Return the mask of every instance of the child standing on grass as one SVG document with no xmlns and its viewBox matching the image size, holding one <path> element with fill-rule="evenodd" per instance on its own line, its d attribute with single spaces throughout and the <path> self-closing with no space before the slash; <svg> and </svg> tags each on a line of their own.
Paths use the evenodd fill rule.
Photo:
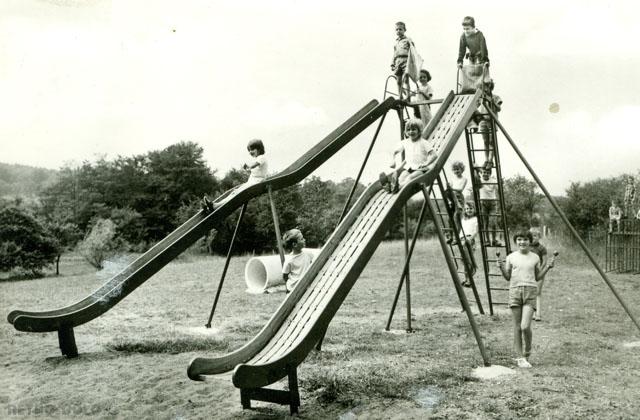
<svg viewBox="0 0 640 420">
<path fill-rule="evenodd" d="M 540 258 L 535 253 L 531 252 L 532 234 L 528 231 L 517 231 L 513 237 L 517 250 L 508 255 L 503 263 L 498 257 L 497 264 L 504 278 L 510 282 L 509 293 L 509 306 L 512 313 L 514 325 L 514 346 L 518 356 L 516 360 L 518 367 L 527 368 L 532 367 L 528 360 L 531 354 L 532 342 L 532 333 L 531 322 L 533 313 L 536 307 L 536 299 L 538 290 L 537 281 L 544 277 L 549 269 L 553 268 L 554 260 L 550 260 L 546 267 L 541 269 Z"/>
<path fill-rule="evenodd" d="M 395 193 L 399 191 L 399 188 L 405 185 L 412 180 L 431 170 L 432 164 L 436 161 L 437 155 L 427 141 L 421 137 L 424 127 L 420 119 L 412 118 L 405 123 L 405 137 L 393 152 L 393 158 L 394 162 L 390 166 L 396 170 L 392 173 L 390 181 L 385 172 L 380 174 L 380 181 L 383 187 L 390 193 Z M 396 168 L 395 160 L 397 154 L 402 155 L 403 151 L 405 157 L 401 164 Z"/>
<path fill-rule="evenodd" d="M 289 293 L 298 283 L 310 266 L 313 261 L 313 254 L 302 250 L 306 244 L 304 237 L 299 229 L 291 229 L 283 234 L 283 246 L 292 252 L 286 256 L 282 271 L 286 292 Z"/>
<path fill-rule="evenodd" d="M 539 229 L 531 227 L 530 232 L 532 236 L 531 251 L 539 256 L 541 267 L 545 267 L 547 260 L 547 249 L 543 244 L 539 242 L 541 234 Z M 541 295 L 545 279 L 545 276 L 542 276 L 538 282 L 538 294 L 536 300 L 536 307 L 535 314 L 533 319 L 536 321 L 541 321 Z"/>
<path fill-rule="evenodd" d="M 268 166 L 265 154 L 265 148 L 261 139 L 253 139 L 247 144 L 247 149 L 252 159 L 248 162 L 243 164 L 242 168 L 250 174 L 248 180 L 243 185 L 247 186 L 261 182 L 266 179 L 268 171 Z M 202 208 L 205 213 L 211 212 L 220 206 L 223 202 L 217 203 L 212 202 L 206 194 L 202 200 Z M 227 194 L 227 199 L 234 195 L 236 191 Z M 238 186 L 233 189 L 236 190 L 240 187 Z"/>
</svg>

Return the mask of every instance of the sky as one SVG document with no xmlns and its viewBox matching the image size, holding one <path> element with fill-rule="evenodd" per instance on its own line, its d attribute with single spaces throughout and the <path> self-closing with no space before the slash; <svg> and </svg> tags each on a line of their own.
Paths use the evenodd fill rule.
<svg viewBox="0 0 640 420">
<path fill-rule="evenodd" d="M 245 144 L 255 137 L 264 141 L 271 170 L 283 169 L 373 98 L 381 101 L 395 40 L 394 23 L 402 20 L 433 78 L 435 97 L 444 97 L 455 87 L 457 50 L 463 16 L 472 15 L 487 40 L 495 91 L 504 100 L 500 120 L 552 194 L 562 194 L 571 183 L 639 171 L 640 143 L 634 136 L 640 119 L 640 26 L 636 20 L 640 9 L 633 1 L 541 1 L 535 2 L 459 1 L 446 3 L 438 1 L 340 1 L 308 2 L 289 0 L 262 2 L 202 1 L 3 0 L 0 4 L 0 162 L 55 168 L 105 157 L 130 156 L 164 148 L 179 141 L 194 141 L 201 145 L 208 165 L 220 175 L 250 159 Z M 314 173 L 324 179 L 339 180 L 356 175 L 374 131 L 374 126 Z M 388 117 L 362 179 L 368 183 L 390 163 L 389 154 L 399 139 L 398 122 Z M 499 140 L 504 177 L 526 172 L 504 140 Z M 453 155 L 465 159 L 462 140 Z M 553 103 L 559 104 L 559 112 L 550 112 Z"/>
</svg>

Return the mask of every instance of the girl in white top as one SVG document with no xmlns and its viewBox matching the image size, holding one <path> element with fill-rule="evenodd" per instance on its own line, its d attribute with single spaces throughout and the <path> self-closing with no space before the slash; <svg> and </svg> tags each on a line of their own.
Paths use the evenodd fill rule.
<svg viewBox="0 0 640 420">
<path fill-rule="evenodd" d="M 248 144 L 247 149 L 249 153 L 254 159 L 251 161 L 243 165 L 243 169 L 250 172 L 249 178 L 245 184 L 255 184 L 264 181 L 267 176 L 268 170 L 268 166 L 265 154 L 265 149 L 261 140 L 257 139 L 253 139 Z"/>
<path fill-rule="evenodd" d="M 473 253 L 475 250 L 475 244 L 478 233 L 478 220 L 476 216 L 475 208 L 473 202 L 465 202 L 464 215 L 461 222 L 460 240 L 462 244 L 468 243 L 470 245 L 465 248 L 469 255 L 472 263 L 475 267 L 475 262 Z M 465 273 L 465 279 L 462 284 L 464 287 L 471 287 L 471 284 Z"/>
<path fill-rule="evenodd" d="M 253 139 L 247 144 L 247 149 L 253 160 L 243 164 L 242 168 L 250 173 L 248 180 L 243 184 L 234 188 L 226 194 L 226 196 L 219 198 L 216 202 L 212 202 L 206 194 L 201 201 L 202 208 L 205 213 L 211 212 L 219 207 L 223 203 L 236 194 L 242 187 L 262 182 L 266 179 L 268 172 L 268 166 L 265 154 L 265 150 L 263 142 L 259 139 Z"/>
<path fill-rule="evenodd" d="M 433 90 L 429 83 L 431 79 L 430 73 L 425 69 L 420 70 L 419 79 L 418 91 L 412 98 L 412 102 L 422 102 L 430 100 L 433 98 Z M 423 123 L 424 127 L 426 127 L 432 117 L 430 106 L 429 104 L 422 104 L 417 106 L 420 114 L 420 118 Z"/>
<path fill-rule="evenodd" d="M 555 265 L 553 257 L 546 266 L 541 269 L 539 256 L 530 250 L 530 245 L 533 237 L 529 231 L 519 231 L 514 234 L 514 241 L 518 249 L 508 255 L 505 262 L 501 261 L 498 253 L 497 264 L 504 278 L 510 282 L 509 293 L 509 306 L 511 310 L 514 323 L 514 346 L 518 356 L 516 360 L 518 367 L 528 368 L 532 366 L 528 360 L 531 352 L 532 342 L 532 334 L 531 321 L 536 305 L 536 299 L 538 291 L 537 281 L 544 277 L 549 269 Z"/>
<path fill-rule="evenodd" d="M 424 126 L 420 119 L 412 118 L 406 122 L 405 129 L 405 137 L 393 152 L 394 163 L 391 164 L 391 168 L 395 168 L 390 182 L 384 172 L 380 174 L 380 182 L 389 192 L 394 193 L 410 181 L 422 175 L 430 170 L 436 160 L 437 156 L 429 143 L 421 137 Z M 400 165 L 396 168 L 395 161 L 396 155 L 401 155 L 404 151 L 404 159 Z"/>
</svg>

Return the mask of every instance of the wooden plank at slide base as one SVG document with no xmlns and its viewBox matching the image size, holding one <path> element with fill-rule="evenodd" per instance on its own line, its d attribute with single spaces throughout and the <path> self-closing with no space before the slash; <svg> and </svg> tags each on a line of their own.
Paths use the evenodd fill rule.
<svg viewBox="0 0 640 420">
<path fill-rule="evenodd" d="M 332 132 L 286 169 L 261 183 L 246 187 L 233 196 L 215 211 L 206 215 L 199 213 L 113 278 L 91 295 L 69 306 L 49 311 L 12 311 L 7 318 L 17 330 L 36 332 L 56 331 L 63 326 L 77 326 L 89 321 L 107 311 L 159 270 L 236 209 L 251 198 L 265 193 L 268 185 L 275 190 L 283 188 L 300 181 L 353 139 L 358 134 L 389 110 L 395 106 L 396 102 L 392 97 L 380 104 L 373 100 Z"/>
</svg>

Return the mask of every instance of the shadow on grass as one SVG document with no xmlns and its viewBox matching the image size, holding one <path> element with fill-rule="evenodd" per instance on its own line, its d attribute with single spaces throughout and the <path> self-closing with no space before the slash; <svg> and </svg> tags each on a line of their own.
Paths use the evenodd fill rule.
<svg viewBox="0 0 640 420">
<path fill-rule="evenodd" d="M 106 345 L 107 349 L 111 351 L 130 353 L 163 353 L 176 354 L 197 351 L 227 351 L 229 348 L 229 342 L 225 339 L 213 338 L 209 337 L 205 338 L 179 338 L 166 340 L 160 339 L 151 339 L 140 341 L 118 340 Z"/>
</svg>

